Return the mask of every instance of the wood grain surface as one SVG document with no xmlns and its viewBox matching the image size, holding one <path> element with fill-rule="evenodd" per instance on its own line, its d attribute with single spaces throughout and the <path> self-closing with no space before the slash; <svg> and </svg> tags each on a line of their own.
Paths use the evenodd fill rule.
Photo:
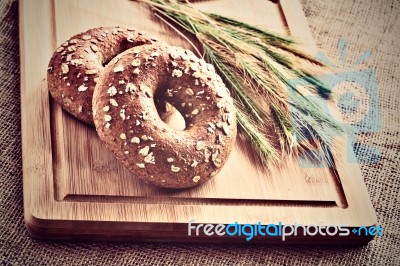
<svg viewBox="0 0 400 266">
<path fill-rule="evenodd" d="M 238 138 L 235 148 L 223 170 L 212 180 L 192 189 L 180 190 L 165 190 L 146 184 L 125 169 L 101 143 L 94 129 L 75 119 L 49 98 L 45 77 L 48 62 L 55 48 L 76 33 L 98 26 L 125 26 L 148 32 L 172 44 L 191 49 L 187 41 L 153 15 L 147 6 L 125 0 L 111 1 L 102 0 L 70 1 L 53 0 L 39 1 L 23 0 L 20 4 L 21 95 L 25 219 L 28 229 L 34 236 L 44 238 L 64 238 L 116 240 L 201 241 L 221 241 L 221 238 L 187 238 L 187 221 L 194 219 L 199 223 L 221 223 L 226 224 L 236 221 L 243 223 L 256 223 L 260 221 L 267 223 L 300 223 L 304 224 L 331 223 L 356 227 L 376 224 L 376 218 L 357 164 L 348 164 L 346 154 L 334 154 L 337 169 L 324 167 L 308 168 L 300 167 L 297 157 L 287 157 L 283 167 L 263 171 L 256 163 L 250 145 Z M 200 9 L 231 17 L 299 38 L 310 53 L 316 53 L 316 47 L 300 4 L 297 0 L 282 0 L 278 3 L 262 0 L 241 1 L 216 0 L 196 2 L 196 6 Z M 346 139 L 340 136 L 333 141 L 335 146 L 345 148 Z M 295 238 L 294 242 L 319 242 L 314 239 Z M 178 117 L 172 117 L 170 124 L 178 123 Z M 354 238 L 351 242 L 361 242 L 364 238 Z M 259 241 L 275 241 L 268 238 Z"/>
</svg>

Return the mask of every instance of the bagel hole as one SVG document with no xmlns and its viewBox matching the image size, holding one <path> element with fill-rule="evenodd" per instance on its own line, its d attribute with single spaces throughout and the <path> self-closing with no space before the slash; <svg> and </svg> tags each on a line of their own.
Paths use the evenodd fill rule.
<svg viewBox="0 0 400 266">
<path fill-rule="evenodd" d="M 182 114 L 172 105 L 168 103 L 165 103 L 165 110 L 158 110 L 158 113 L 162 121 L 172 127 L 179 130 L 185 130 L 186 128 L 186 123 L 184 118 Z"/>
</svg>

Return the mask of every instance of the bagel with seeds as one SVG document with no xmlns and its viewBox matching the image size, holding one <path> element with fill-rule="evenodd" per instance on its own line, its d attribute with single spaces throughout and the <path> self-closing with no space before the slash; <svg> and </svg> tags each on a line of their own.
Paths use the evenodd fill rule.
<svg viewBox="0 0 400 266">
<path fill-rule="evenodd" d="M 198 58 L 191 52 L 182 48 L 167 46 L 142 45 L 127 50 L 119 55 L 117 60 L 112 60 L 100 74 L 93 96 L 93 105 L 94 123 L 101 140 L 129 170 L 148 183 L 167 188 L 184 188 L 196 186 L 210 179 L 220 171 L 233 148 L 237 133 L 236 114 L 232 99 L 226 87 L 211 65 Z M 186 126 L 184 130 L 175 129 L 161 120 L 154 103 L 156 98 L 168 102 L 180 112 L 185 120 Z"/>
<path fill-rule="evenodd" d="M 159 45 L 167 45 L 154 38 L 151 38 L 143 33 L 131 29 L 127 29 L 119 27 L 102 27 L 92 29 L 74 36 L 56 49 L 49 63 L 47 76 L 48 88 L 54 100 L 60 104 L 62 108 L 77 118 L 89 124 L 93 124 L 92 101 L 93 91 L 99 76 L 104 67 L 111 59 L 118 60 L 118 54 L 132 47 L 148 44 Z"/>
</svg>

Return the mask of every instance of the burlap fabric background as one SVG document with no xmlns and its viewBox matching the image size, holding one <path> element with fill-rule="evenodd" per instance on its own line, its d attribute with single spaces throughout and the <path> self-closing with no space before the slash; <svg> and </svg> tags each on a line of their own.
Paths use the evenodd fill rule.
<svg viewBox="0 0 400 266">
<path fill-rule="evenodd" d="M 363 176 L 378 217 L 378 221 L 384 228 L 385 235 L 377 238 L 366 246 L 353 248 L 335 247 L 298 247 L 188 245 L 183 245 L 112 243 L 64 243 L 32 240 L 24 228 L 23 213 L 20 126 L 19 60 L 18 43 L 18 2 L 10 1 L 0 1 L 0 87 L 0 183 L 1 187 L 0 204 L 0 261 L 5 264 L 25 265 L 30 264 L 67 265 L 85 264 L 96 265 L 123 264 L 146 265 L 266 265 L 270 264 L 285 265 L 308 265 L 312 264 L 349 265 L 400 265 L 400 196 L 399 171 L 400 93 L 400 56 L 399 41 L 400 33 L 400 1 L 360 1 L 356 3 L 344 0 L 340 1 L 327 0 L 321 1 L 301 0 L 318 46 L 325 55 L 339 62 L 340 54 L 337 46 L 339 38 L 346 38 L 349 42 L 346 65 L 352 64 L 364 50 L 371 49 L 374 55 L 361 66 L 365 68 L 371 67 L 376 70 L 379 88 L 380 110 L 384 127 L 378 132 L 360 135 L 361 142 L 373 145 L 381 150 L 382 158 L 378 164 L 361 164 Z M 363 148 L 355 150 L 360 158 L 369 156 Z"/>
</svg>

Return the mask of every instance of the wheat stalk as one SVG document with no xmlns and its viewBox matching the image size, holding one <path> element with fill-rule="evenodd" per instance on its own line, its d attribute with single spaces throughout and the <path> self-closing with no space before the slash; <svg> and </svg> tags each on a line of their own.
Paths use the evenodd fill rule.
<svg viewBox="0 0 400 266">
<path fill-rule="evenodd" d="M 311 92 L 322 98 L 329 98 L 331 91 L 315 76 L 325 72 L 326 68 L 323 64 L 301 50 L 296 41 L 291 38 L 232 19 L 215 14 L 200 11 L 193 7 L 188 1 L 184 3 L 176 0 L 134 0 L 150 5 L 156 13 L 161 15 L 164 22 L 176 24 L 180 32 L 184 31 L 198 39 L 202 46 L 206 60 L 213 64 L 231 92 L 238 111 L 237 114 L 240 132 L 245 135 L 252 145 L 263 165 L 267 167 L 270 163 L 277 164 L 283 155 L 306 151 L 309 156 L 321 156 L 316 152 L 311 152 L 317 148 L 323 147 L 323 159 L 333 165 L 328 147 L 332 138 L 343 133 L 343 128 L 339 125 L 298 87 L 293 81 L 301 81 L 307 93 Z"/>
</svg>

